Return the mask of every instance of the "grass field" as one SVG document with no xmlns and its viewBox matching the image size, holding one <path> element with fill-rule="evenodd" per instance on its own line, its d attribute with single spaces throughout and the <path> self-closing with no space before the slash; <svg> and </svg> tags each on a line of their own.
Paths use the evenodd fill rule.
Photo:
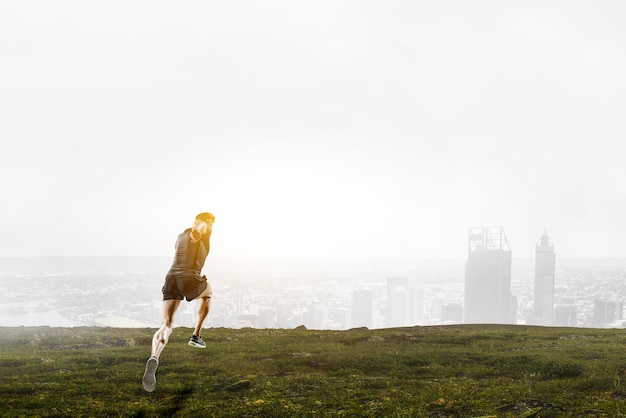
<svg viewBox="0 0 626 418">
<path fill-rule="evenodd" d="M 260 417 L 553 417 L 626 417 L 626 331 L 616 329 L 549 328 L 495 325 L 460 325 L 370 330 L 320 331 L 301 329 L 207 329 L 203 335 L 208 348 L 197 349 L 186 346 L 191 329 L 176 328 L 161 358 L 156 391 L 144 392 L 141 383 L 145 362 L 149 355 L 153 329 L 81 328 L 0 328 L 0 416 L 140 417 L 173 416 Z"/>
</svg>

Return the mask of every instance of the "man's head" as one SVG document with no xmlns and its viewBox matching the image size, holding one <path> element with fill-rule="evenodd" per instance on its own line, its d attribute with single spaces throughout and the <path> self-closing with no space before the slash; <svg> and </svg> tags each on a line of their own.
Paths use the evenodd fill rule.
<svg viewBox="0 0 626 418">
<path fill-rule="evenodd" d="M 198 220 L 202 221 L 208 224 L 209 226 L 213 224 L 215 218 L 213 214 L 208 212 L 204 212 L 199 214 L 198 214 L 195 219 Z"/>
</svg>

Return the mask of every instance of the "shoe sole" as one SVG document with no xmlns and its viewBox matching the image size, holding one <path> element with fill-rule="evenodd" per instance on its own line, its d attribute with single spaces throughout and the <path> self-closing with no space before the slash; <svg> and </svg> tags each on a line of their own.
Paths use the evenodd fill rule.
<svg viewBox="0 0 626 418">
<path fill-rule="evenodd" d="M 142 379 L 142 384 L 145 390 L 149 392 L 154 391 L 156 384 L 156 371 L 158 367 L 158 361 L 155 357 L 150 357 L 146 363 L 146 367 L 145 372 Z"/>
<path fill-rule="evenodd" d="M 189 341 L 188 344 L 189 346 L 197 348 L 206 348 L 206 345 L 201 345 L 192 341 Z"/>
</svg>

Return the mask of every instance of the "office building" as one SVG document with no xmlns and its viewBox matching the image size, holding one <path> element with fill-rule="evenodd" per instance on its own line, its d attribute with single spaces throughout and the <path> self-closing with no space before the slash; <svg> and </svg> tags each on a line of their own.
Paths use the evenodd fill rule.
<svg viewBox="0 0 626 418">
<path fill-rule="evenodd" d="M 447 304 L 441 306 L 441 324 L 459 324 L 463 322 L 463 305 L 455 303 Z"/>
<path fill-rule="evenodd" d="M 554 298 L 555 276 L 555 256 L 554 247 L 548 235 L 544 233 L 537 243 L 535 255 L 534 314 L 528 323 L 533 325 L 550 326 L 554 324 Z"/>
<path fill-rule="evenodd" d="M 469 240 L 468 257 L 465 270 L 464 323 L 516 323 L 517 314 L 511 291 L 511 277 L 512 255 L 503 227 L 484 227 L 482 228 L 471 228 L 469 232 Z"/>
<path fill-rule="evenodd" d="M 396 287 L 390 293 L 388 301 L 388 327 L 403 327 L 409 325 L 408 317 L 409 313 L 409 293 L 407 288 Z"/>
<path fill-rule="evenodd" d="M 605 327 L 618 321 L 623 319 L 623 302 L 619 301 L 595 300 L 594 305 L 592 325 L 594 327 Z"/>
<path fill-rule="evenodd" d="M 554 326 L 573 327 L 577 327 L 577 307 L 574 305 L 557 305 L 554 310 L 554 317 L 553 324 Z"/>
<path fill-rule="evenodd" d="M 372 289 L 358 289 L 353 291 L 352 298 L 351 313 L 351 327 L 357 328 L 358 327 L 362 327 L 373 328 L 374 302 L 374 295 Z"/>
<path fill-rule="evenodd" d="M 424 291 L 423 289 L 409 288 L 409 293 L 408 295 L 409 299 L 408 303 L 409 317 L 409 321 L 410 325 L 425 325 L 424 314 L 425 309 L 424 306 L 425 302 Z"/>
<path fill-rule="evenodd" d="M 277 324 L 277 311 L 276 307 L 267 306 L 265 307 L 260 307 L 258 310 L 258 328 L 276 328 Z"/>
<path fill-rule="evenodd" d="M 389 327 L 405 326 L 407 324 L 408 316 L 408 277 L 391 277 L 387 279 L 387 286 L 386 293 L 387 297 L 386 301 L 387 307 L 386 326 Z"/>
</svg>

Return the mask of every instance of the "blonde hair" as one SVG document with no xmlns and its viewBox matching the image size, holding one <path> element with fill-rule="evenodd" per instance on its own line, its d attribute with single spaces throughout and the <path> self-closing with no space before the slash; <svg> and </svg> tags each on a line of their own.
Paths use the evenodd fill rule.
<svg viewBox="0 0 626 418">
<path fill-rule="evenodd" d="M 215 217 L 212 213 L 208 212 L 204 212 L 197 215 L 196 218 L 204 221 L 208 223 L 213 223 L 215 219 Z"/>
</svg>

